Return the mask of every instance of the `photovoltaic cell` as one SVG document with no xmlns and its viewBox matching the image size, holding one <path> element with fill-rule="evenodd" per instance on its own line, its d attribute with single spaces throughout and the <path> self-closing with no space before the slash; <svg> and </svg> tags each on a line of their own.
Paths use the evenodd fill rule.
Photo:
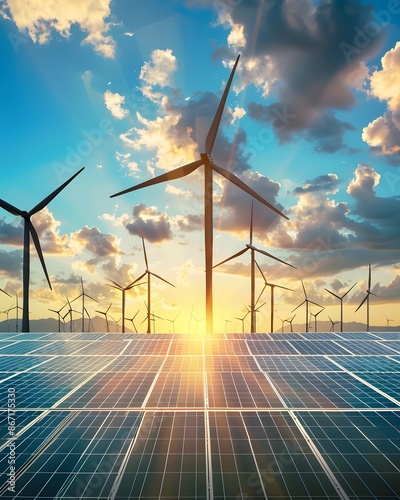
<svg viewBox="0 0 400 500">
<path fill-rule="evenodd" d="M 400 363 L 389 357 L 383 356 L 330 356 L 330 359 L 337 362 L 347 370 L 354 372 L 400 372 Z"/>
<path fill-rule="evenodd" d="M 360 355 L 376 355 L 381 354 L 386 355 L 395 354 L 392 350 L 387 348 L 381 343 L 377 341 L 365 341 L 360 340 L 354 341 L 339 341 L 336 343 L 349 351 L 353 354 Z"/>
<path fill-rule="evenodd" d="M 311 355 L 309 356 L 300 356 L 292 355 L 290 356 L 257 356 L 257 360 L 261 370 L 268 372 L 272 371 L 277 372 L 299 371 L 301 372 L 338 371 L 341 369 L 324 356 Z"/>
<path fill-rule="evenodd" d="M 199 407 L 201 408 L 205 406 L 204 397 L 204 382 L 203 373 L 193 372 L 161 372 L 157 380 L 156 386 L 152 389 L 147 402 L 146 407 L 162 408 L 167 407 L 173 407 L 188 408 Z"/>
<path fill-rule="evenodd" d="M 296 350 L 298 354 L 320 355 L 339 354 L 348 355 L 352 353 L 350 353 L 338 344 L 336 342 L 324 341 L 309 341 L 311 340 L 304 341 L 298 340 L 300 341 L 291 341 L 291 343 Z"/>
<path fill-rule="evenodd" d="M 277 341 L 272 340 L 252 341 L 247 341 L 251 353 L 255 355 L 276 355 L 295 354 L 299 354 L 299 352 L 294 346 L 294 342 L 284 341 L 277 340 Z"/>
</svg>

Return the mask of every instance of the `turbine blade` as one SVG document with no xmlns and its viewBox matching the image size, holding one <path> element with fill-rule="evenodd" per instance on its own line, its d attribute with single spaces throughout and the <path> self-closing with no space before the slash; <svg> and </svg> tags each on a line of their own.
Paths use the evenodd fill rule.
<svg viewBox="0 0 400 500">
<path fill-rule="evenodd" d="M 308 302 L 313 304 L 317 306 L 322 308 L 322 310 L 326 308 L 325 307 L 321 305 L 310 300 L 308 300 Z"/>
<path fill-rule="evenodd" d="M 303 302 L 296 307 L 296 308 L 291 311 L 292 313 L 304 304 L 306 301 L 303 301 Z"/>
<path fill-rule="evenodd" d="M 50 289 L 52 289 L 50 281 L 45 263 L 38 236 L 36 231 L 33 225 L 30 220 L 25 220 L 28 225 L 29 230 L 42 266 L 45 275 Z"/>
<path fill-rule="evenodd" d="M 342 296 L 342 299 L 352 290 L 357 283 L 358 282 L 354 283 L 350 289 Z"/>
<path fill-rule="evenodd" d="M 283 289 L 290 291 L 294 291 L 293 292 L 296 290 L 290 289 L 290 288 L 275 284 L 269 284 L 272 285 L 275 287 Z"/>
<path fill-rule="evenodd" d="M 9 293 L 4 290 L 0 288 L 0 291 L 9 296 L 10 297 L 12 297 Z"/>
<path fill-rule="evenodd" d="M 367 299 L 369 295 L 368 292 L 365 297 L 355 311 L 356 312 L 360 309 Z"/>
<path fill-rule="evenodd" d="M 22 211 L 17 208 L 16 207 L 1 199 L 0 200 L 0 207 L 1 207 L 13 215 L 18 216 L 22 216 Z"/>
<path fill-rule="evenodd" d="M 142 240 L 144 255 L 145 263 L 146 267 L 146 271 L 149 271 L 147 255 L 145 247 L 144 239 L 142 236 Z"/>
<path fill-rule="evenodd" d="M 38 204 L 32 209 L 29 212 L 29 216 L 31 216 L 42 209 L 49 203 L 78 175 L 84 170 L 84 167 L 77 172 L 72 176 L 58 188 L 55 190 Z"/>
<path fill-rule="evenodd" d="M 91 295 L 84 294 L 84 296 L 88 298 L 97 302 L 100 302 L 98 300 L 90 296 Z"/>
<path fill-rule="evenodd" d="M 256 301 L 255 300 L 255 304 L 256 306 L 259 301 L 262 295 L 265 290 L 265 289 L 267 286 L 267 284 L 265 283 Z"/>
<path fill-rule="evenodd" d="M 264 255 L 289 266 L 295 269 L 296 269 L 296 267 L 287 262 L 280 259 L 267 252 L 257 248 L 252 245 L 247 245 L 247 247 L 252 249 Z"/>
<path fill-rule="evenodd" d="M 211 154 L 220 123 L 222 116 L 224 108 L 231 84 L 234 75 L 240 56 L 238 55 L 226 85 L 221 99 L 212 123 L 206 138 L 205 145 L 205 154 Z"/>
<path fill-rule="evenodd" d="M 306 301 L 307 300 L 307 296 L 304 284 L 301 278 L 301 281 L 305 297 Z"/>
<path fill-rule="evenodd" d="M 243 249 L 230 257 L 229 257 L 223 261 L 213 266 L 213 268 L 217 267 L 245 253 L 248 249 L 247 247 Z"/>
<path fill-rule="evenodd" d="M 112 304 L 111 302 L 107 309 L 105 314 L 107 314 L 112 305 Z"/>
<path fill-rule="evenodd" d="M 148 273 L 159 279 L 165 282 L 171 286 L 175 287 L 175 285 L 174 285 L 165 279 L 158 275 L 154 273 L 150 272 Z"/>
<path fill-rule="evenodd" d="M 163 182 L 180 178 L 188 175 L 194 171 L 198 168 L 203 164 L 203 160 L 196 160 L 196 161 L 186 165 L 177 168 L 173 170 L 160 175 L 141 183 L 137 185 L 114 194 L 110 196 L 111 198 L 130 192 L 146 187 L 154 185 Z"/>
<path fill-rule="evenodd" d="M 332 295 L 340 300 L 342 298 L 340 297 L 333 292 L 325 288 L 324 288 L 326 291 Z M 342 299 L 344 297 L 343 295 Z M 346 293 L 348 293 L 347 291 Z"/>
<path fill-rule="evenodd" d="M 255 260 L 256 265 L 264 280 L 266 285 L 267 285 L 267 280 L 257 261 Z"/>
<path fill-rule="evenodd" d="M 115 287 L 121 290 L 124 288 L 121 285 L 114 281 L 109 278 L 105 278 L 109 281 L 115 285 Z M 110 284 L 109 286 L 111 286 Z"/>
<path fill-rule="evenodd" d="M 263 204 L 268 207 L 279 215 L 283 217 L 288 220 L 290 219 L 279 210 L 263 198 L 236 176 L 232 173 L 220 167 L 214 163 L 212 163 L 212 168 L 218 173 L 222 176 L 229 180 L 238 187 L 240 188 L 248 194 L 259 201 Z"/>
</svg>

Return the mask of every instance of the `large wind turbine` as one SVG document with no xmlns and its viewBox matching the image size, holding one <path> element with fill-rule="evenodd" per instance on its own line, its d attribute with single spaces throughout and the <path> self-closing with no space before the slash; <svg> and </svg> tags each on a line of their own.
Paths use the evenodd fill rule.
<svg viewBox="0 0 400 500">
<path fill-rule="evenodd" d="M 163 281 L 173 287 L 176 287 L 174 285 L 160 276 L 154 273 L 149 270 L 147 255 L 144 240 L 142 236 L 143 248 L 146 270 L 140 277 L 136 279 L 134 283 L 140 280 L 147 275 L 147 333 L 151 333 L 151 279 L 151 275 Z"/>
<path fill-rule="evenodd" d="M 302 285 L 305 298 L 305 300 L 294 309 L 293 308 L 292 313 L 304 304 L 306 304 L 306 319 L 305 324 L 306 334 L 309 330 L 309 303 L 311 303 L 319 307 L 324 307 L 308 299 L 306 291 L 304 285 L 303 281 L 301 280 Z"/>
<path fill-rule="evenodd" d="M 256 265 L 264 280 L 264 286 L 258 298 L 257 299 L 256 304 L 257 304 L 261 297 L 266 287 L 269 286 L 271 289 L 271 301 L 270 303 L 271 313 L 270 317 L 271 319 L 270 330 L 272 334 L 274 331 L 274 290 L 276 287 L 290 291 L 294 291 L 294 290 L 283 286 L 268 282 L 263 272 L 260 267 L 256 261 Z"/>
<path fill-rule="evenodd" d="M 31 221 L 31 217 L 45 207 L 85 168 L 83 167 L 59 187 L 28 212 L 19 209 L 0 198 L 0 206 L 13 215 L 22 217 L 24 220 L 23 257 L 23 309 L 22 332 L 29 332 L 29 290 L 30 268 L 30 236 L 32 238 L 50 289 L 52 288 L 44 260 L 43 254 L 41 248 L 38 235 Z"/>
<path fill-rule="evenodd" d="M 232 173 L 214 163 L 211 155 L 225 105 L 231 84 L 240 56 L 238 56 L 232 70 L 206 138 L 204 152 L 200 154 L 200 159 L 180 167 L 110 196 L 112 197 L 153 185 L 163 182 L 181 178 L 190 174 L 204 164 L 204 223 L 205 245 L 205 264 L 206 286 L 206 329 L 207 333 L 213 333 L 213 306 L 212 285 L 213 251 L 213 172 L 216 172 L 265 205 L 287 220 L 289 218 L 263 198 Z"/>
<path fill-rule="evenodd" d="M 351 288 L 350 288 L 341 296 L 339 296 L 333 292 L 325 288 L 326 291 L 335 297 L 340 300 L 340 306 L 341 318 L 340 322 L 341 326 L 341 332 L 343 332 L 343 300 L 346 295 L 352 290 L 357 283 L 354 283 Z"/>
<path fill-rule="evenodd" d="M 84 332 L 84 315 L 86 311 L 86 313 L 90 320 L 90 317 L 87 310 L 85 306 L 85 297 L 86 297 L 96 302 L 98 302 L 98 300 L 85 293 L 83 284 L 83 280 L 81 276 L 81 294 L 72 300 L 71 303 L 76 300 L 77 300 L 82 297 L 82 332 Z"/>
<path fill-rule="evenodd" d="M 256 303 L 255 296 L 255 264 L 256 266 L 255 253 L 257 252 L 289 266 L 295 268 L 294 266 L 280 259 L 265 251 L 258 248 L 253 245 L 253 202 L 251 207 L 250 228 L 250 239 L 249 244 L 245 244 L 245 248 L 231 256 L 219 263 L 213 266 L 214 268 L 219 266 L 229 261 L 242 255 L 249 250 L 251 255 L 251 294 L 250 313 L 251 325 L 250 332 L 255 334 L 256 330 L 256 312 L 255 307 Z"/>
<path fill-rule="evenodd" d="M 376 296 L 375 294 L 371 292 L 371 264 L 369 264 L 368 285 L 365 298 L 362 301 L 355 311 L 356 312 L 360 309 L 365 302 L 367 303 L 366 307 L 367 319 L 366 329 L 368 333 L 369 331 L 369 299 L 370 295 L 372 295 Z"/>
<path fill-rule="evenodd" d="M 107 279 L 113 284 L 109 284 L 107 285 L 111 287 L 121 291 L 122 293 L 122 333 L 125 333 L 125 299 L 126 291 L 130 290 L 135 286 L 142 284 L 143 283 L 137 283 L 138 279 L 135 280 L 125 287 L 112 280 L 108 278 Z"/>
</svg>

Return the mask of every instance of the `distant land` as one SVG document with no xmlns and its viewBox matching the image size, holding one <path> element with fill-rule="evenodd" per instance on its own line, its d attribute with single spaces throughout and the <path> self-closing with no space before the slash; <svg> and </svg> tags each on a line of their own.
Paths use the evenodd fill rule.
<svg viewBox="0 0 400 500">
<path fill-rule="evenodd" d="M 30 320 L 30 328 L 31 332 L 58 332 L 58 321 L 53 318 L 46 318 L 48 319 Z M 107 331 L 106 323 L 103 317 L 96 316 L 91 319 L 90 331 L 103 332 Z M 346 322 L 344 326 L 345 332 L 365 332 L 365 323 L 357 322 Z M 0 322 L 0 332 L 16 332 L 16 319 L 14 318 L 9 320 L 7 325 L 7 320 Z M 370 332 L 400 332 L 400 325 L 396 326 L 370 326 Z M 164 321 L 157 319 L 156 329 L 156 333 L 171 333 L 171 326 Z M 331 322 L 322 320 L 318 322 L 318 332 L 329 332 L 331 327 Z M 110 333 L 121 333 L 121 324 L 118 324 L 118 332 L 116 330 L 116 326 L 114 322 L 110 320 L 109 325 Z M 293 332 L 304 333 L 304 323 L 302 324 L 293 324 Z M 74 320 L 74 332 L 81 331 L 81 318 Z M 126 333 L 134 333 L 131 322 L 127 320 L 125 324 Z M 227 330 L 227 333 L 241 333 L 241 326 L 239 322 L 235 331 L 232 327 Z M 141 319 L 136 324 L 140 332 L 144 333 L 143 325 L 139 326 Z M 70 330 L 70 326 L 67 322 L 65 325 L 65 333 L 68 334 Z M 21 319 L 18 319 L 18 332 L 20 332 L 21 326 Z M 290 326 L 286 324 L 284 332 L 290 332 Z M 335 325 L 335 333 L 339 332 L 340 325 Z M 88 331 L 88 321 L 85 319 L 85 331 Z M 265 333 L 261 325 L 257 333 Z M 63 327 L 61 324 L 61 332 L 64 333 Z M 194 334 L 193 324 L 191 334 Z M 314 333 L 311 327 L 309 333 Z M 281 328 L 274 331 L 281 332 Z M 177 330 L 177 333 L 188 333 L 186 332 L 181 332 Z M 223 333 L 217 331 L 215 333 Z"/>
</svg>

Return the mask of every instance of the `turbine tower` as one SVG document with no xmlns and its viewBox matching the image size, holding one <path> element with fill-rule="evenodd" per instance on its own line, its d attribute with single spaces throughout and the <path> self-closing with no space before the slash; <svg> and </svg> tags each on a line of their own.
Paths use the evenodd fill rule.
<svg viewBox="0 0 400 500">
<path fill-rule="evenodd" d="M 68 304 L 64 304 L 59 310 L 50 309 L 50 307 L 48 310 L 57 314 L 58 318 L 58 333 L 62 332 L 61 331 L 61 321 L 62 317 L 61 312 L 66 306 Z M 65 331 L 65 324 L 64 326 L 64 333 Z"/>
<path fill-rule="evenodd" d="M 306 333 L 308 333 L 309 329 L 309 303 L 311 303 L 319 307 L 323 308 L 324 307 L 308 299 L 306 291 L 304 285 L 303 281 L 301 280 L 302 285 L 305 298 L 305 300 L 294 309 L 293 308 L 292 313 L 304 304 L 306 304 L 306 318 L 305 325 Z"/>
<path fill-rule="evenodd" d="M 326 291 L 335 297 L 340 300 L 340 304 L 341 320 L 340 319 L 341 327 L 341 332 L 343 332 L 343 300 L 346 295 L 352 290 L 357 283 L 354 283 L 351 288 L 350 288 L 341 296 L 339 296 L 333 292 L 325 288 Z"/>
<path fill-rule="evenodd" d="M 117 196 L 149 186 L 163 182 L 181 178 L 190 174 L 204 164 L 204 223 L 205 245 L 206 302 L 206 329 L 207 333 L 213 333 L 213 302 L 212 289 L 213 249 L 213 171 L 222 176 L 284 218 L 288 220 L 288 217 L 259 195 L 232 173 L 225 169 L 215 164 L 211 156 L 214 144 L 218 131 L 223 112 L 231 84 L 240 56 L 238 56 L 232 70 L 206 138 L 204 152 L 200 154 L 200 159 L 175 169 L 132 187 L 112 195 L 111 197 Z"/>
<path fill-rule="evenodd" d="M 174 285 L 160 276 L 154 273 L 149 270 L 147 255 L 144 240 L 142 236 L 142 241 L 146 270 L 135 282 L 140 280 L 147 275 L 147 329 L 147 333 L 151 333 L 151 279 L 151 275 L 163 281 L 173 287 L 176 287 Z"/>
<path fill-rule="evenodd" d="M 371 264 L 369 264 L 368 285 L 365 298 L 362 301 L 355 311 L 356 312 L 360 309 L 365 302 L 366 302 L 366 310 L 367 318 L 366 329 L 368 333 L 369 331 L 369 299 L 370 295 L 372 295 L 376 296 L 375 294 L 371 292 Z"/>
<path fill-rule="evenodd" d="M 113 284 L 109 284 L 107 285 L 111 287 L 121 291 L 122 293 L 122 333 L 125 333 L 125 301 L 126 291 L 130 290 L 135 286 L 142 284 L 143 283 L 137 283 L 138 279 L 135 280 L 125 287 L 118 283 L 108 278 L 107 279 Z"/>
<path fill-rule="evenodd" d="M 54 191 L 28 212 L 19 209 L 0 198 L 0 206 L 13 215 L 22 217 L 24 221 L 23 256 L 23 309 L 22 332 L 29 332 L 29 290 L 30 268 L 30 236 L 32 238 L 50 289 L 52 289 L 40 244 L 38 235 L 31 221 L 32 216 L 43 209 L 80 173 L 85 169 L 82 168 Z"/>
<path fill-rule="evenodd" d="M 395 321 L 393 319 L 389 319 L 384 312 L 384 315 L 386 319 L 386 327 L 389 327 L 390 329 L 390 322 L 391 322 Z"/>
<path fill-rule="evenodd" d="M 292 334 L 293 332 L 293 324 L 292 324 L 294 319 L 296 316 L 296 314 L 294 315 L 290 318 L 283 320 L 286 322 L 290 324 L 290 330 Z"/>
<path fill-rule="evenodd" d="M 253 244 L 253 202 L 251 207 L 250 228 L 250 239 L 249 244 L 245 244 L 245 248 L 212 267 L 217 267 L 229 261 L 242 255 L 249 250 L 251 255 L 251 300 L 250 307 L 251 329 L 250 328 L 251 333 L 256 333 L 256 311 L 255 304 L 256 306 L 255 293 L 255 264 L 256 266 L 255 253 L 257 252 L 289 266 L 295 269 L 294 266 L 282 260 L 263 250 L 256 248 Z"/>
<path fill-rule="evenodd" d="M 258 298 L 257 299 L 256 304 L 257 304 L 261 297 L 266 287 L 269 286 L 271 289 L 271 303 L 270 301 L 271 314 L 270 319 L 271 317 L 271 321 L 270 330 L 272 334 L 274 330 L 274 290 L 276 287 L 290 291 L 294 291 L 294 290 L 283 286 L 268 282 L 263 272 L 260 267 L 256 260 L 256 265 L 264 280 L 264 286 Z"/>
</svg>

